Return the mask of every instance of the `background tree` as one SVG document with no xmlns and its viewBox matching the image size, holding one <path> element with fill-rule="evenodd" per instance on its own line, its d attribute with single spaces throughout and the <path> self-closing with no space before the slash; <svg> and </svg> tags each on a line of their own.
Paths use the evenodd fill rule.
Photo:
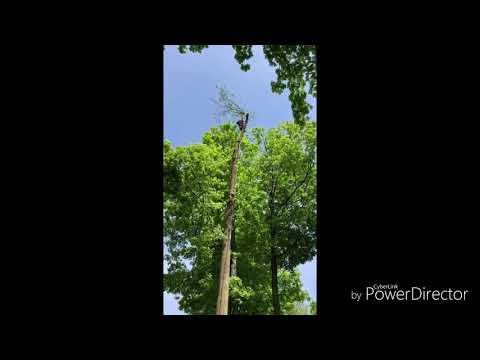
<svg viewBox="0 0 480 360">
<path fill-rule="evenodd" d="M 309 301 L 311 302 L 306 301 L 302 302 L 303 301 L 299 301 L 295 303 L 287 310 L 287 315 L 316 315 L 316 302 L 314 301 Z"/>
<path fill-rule="evenodd" d="M 174 175 L 167 176 L 164 197 L 164 234 L 168 252 L 165 257 L 168 267 L 168 272 L 165 276 L 165 291 L 182 296 L 179 302 L 180 309 L 189 314 L 215 314 L 218 285 L 219 264 L 223 237 L 223 221 L 228 189 L 227 184 L 233 143 L 239 130 L 232 124 L 228 123 L 214 128 L 204 134 L 202 144 L 197 144 L 173 148 L 167 140 L 164 144 L 164 168 Z M 236 220 L 237 266 L 237 275 L 230 279 L 230 295 L 237 314 L 269 314 L 273 313 L 271 279 L 268 262 L 268 227 L 265 221 L 265 204 L 268 197 L 262 186 L 259 163 L 261 146 L 253 135 L 253 142 L 247 137 L 242 138 L 238 178 L 238 204 Z M 278 273 L 278 290 L 282 313 L 287 313 L 294 303 L 304 301 L 309 295 L 303 290 L 298 271 L 287 271 L 280 269 Z M 253 131 L 258 135 L 262 131 L 257 129 Z"/>
<path fill-rule="evenodd" d="M 315 45 L 263 45 L 263 52 L 270 65 L 275 68 L 277 79 L 271 82 L 271 88 L 273 93 L 282 94 L 285 89 L 289 89 L 289 98 L 295 123 L 303 125 L 307 119 L 308 114 L 311 109 L 311 105 L 307 101 L 307 84 L 309 94 L 316 98 L 317 94 L 316 52 Z M 232 45 L 235 52 L 234 58 L 240 65 L 241 70 L 246 71 L 250 69 L 249 59 L 253 57 L 252 45 Z M 196 53 L 200 53 L 210 45 L 181 45 L 177 47 L 181 53 L 185 53 L 189 51 Z"/>
<path fill-rule="evenodd" d="M 310 304 L 305 302 L 298 302 L 294 304 L 291 309 L 288 310 L 287 314 L 290 315 L 311 315 L 310 310 Z"/>
<path fill-rule="evenodd" d="M 278 270 L 281 268 L 292 271 L 299 265 L 311 260 L 316 253 L 316 138 L 315 134 L 316 122 L 308 120 L 303 127 L 292 123 L 283 123 L 277 128 L 272 129 L 265 133 L 258 131 L 256 135 L 264 150 L 259 160 L 260 187 L 266 195 L 264 221 L 266 225 L 268 234 L 264 235 L 268 242 L 270 258 L 272 290 L 272 303 L 274 314 L 281 314 L 281 308 L 278 285 Z"/>
<path fill-rule="evenodd" d="M 218 267 L 221 251 L 221 242 L 223 238 L 223 212 L 227 195 L 227 177 L 228 159 L 220 147 L 203 144 L 196 144 L 185 147 L 172 148 L 170 144 L 166 143 L 167 150 L 164 154 L 164 167 L 180 175 L 176 177 L 167 177 L 167 185 L 164 190 L 164 235 L 169 254 L 165 256 L 168 266 L 168 272 L 165 276 L 165 289 L 169 292 L 182 295 L 180 302 L 180 308 L 188 313 L 208 313 L 215 308 L 218 286 L 217 288 Z M 223 139 L 234 129 L 225 128 Z M 176 188 L 175 192 L 165 191 L 170 188 Z M 186 264 L 191 264 L 190 270 Z"/>
<path fill-rule="evenodd" d="M 310 306 L 310 314 L 312 315 L 316 315 L 317 313 L 317 306 L 316 301 L 311 301 Z"/>
</svg>

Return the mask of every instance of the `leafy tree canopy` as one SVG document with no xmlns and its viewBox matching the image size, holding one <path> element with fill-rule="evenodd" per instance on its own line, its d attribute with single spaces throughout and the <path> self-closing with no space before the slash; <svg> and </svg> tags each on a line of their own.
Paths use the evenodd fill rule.
<svg viewBox="0 0 480 360">
<path fill-rule="evenodd" d="M 315 221 L 311 212 L 314 207 L 315 186 L 308 169 L 314 159 L 314 122 L 309 121 L 302 127 L 288 122 L 266 132 L 260 128 L 251 129 L 242 141 L 237 184 L 236 240 L 237 275 L 230 280 L 230 296 L 238 314 L 268 314 L 272 312 L 271 273 L 269 263 L 269 214 L 267 210 L 272 173 L 277 179 L 277 192 L 275 200 L 279 210 L 275 215 L 280 236 L 278 246 L 282 249 L 278 277 L 281 312 L 287 315 L 296 304 L 309 298 L 302 286 L 296 266 L 311 259 L 315 251 L 313 238 Z M 239 130 L 232 123 L 226 123 L 205 133 L 201 144 L 173 148 L 169 141 L 164 141 L 164 235 L 168 253 L 165 258 L 169 267 L 164 283 L 166 292 L 181 295 L 180 308 L 188 314 L 214 314 L 218 289 L 218 279 L 227 192 L 233 145 Z M 293 187 L 297 191 L 292 195 Z"/>
<path fill-rule="evenodd" d="M 292 123 L 283 123 L 277 128 L 271 129 L 267 133 L 258 135 L 262 140 L 264 150 L 259 160 L 260 187 L 269 195 L 266 217 L 271 231 L 273 227 L 276 234 L 273 245 L 277 247 L 280 264 L 283 268 L 291 269 L 312 259 L 316 251 L 316 122 L 308 121 L 301 127 Z"/>
<path fill-rule="evenodd" d="M 316 315 L 316 304 L 315 300 L 310 302 L 299 302 L 292 304 L 287 313 L 289 315 Z"/>
</svg>

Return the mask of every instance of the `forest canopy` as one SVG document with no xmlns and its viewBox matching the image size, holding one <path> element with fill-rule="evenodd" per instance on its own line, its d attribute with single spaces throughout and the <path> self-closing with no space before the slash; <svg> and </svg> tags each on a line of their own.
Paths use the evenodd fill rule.
<svg viewBox="0 0 480 360">
<path fill-rule="evenodd" d="M 251 128 L 241 140 L 236 189 L 236 197 L 234 237 L 232 245 L 232 257 L 235 262 L 235 273 L 230 279 L 229 314 L 294 314 L 317 311 L 313 303 L 304 304 L 311 300 L 302 285 L 297 267 L 313 258 L 316 253 L 316 122 L 308 120 L 302 125 L 286 121 L 273 129 Z M 226 123 L 212 128 L 203 135 L 202 143 L 175 147 L 168 141 L 164 141 L 164 237 L 168 252 L 165 258 L 168 268 L 163 280 L 166 291 L 180 296 L 179 307 L 188 314 L 215 314 L 226 205 L 228 201 L 228 185 L 233 148 L 240 131 L 233 123 Z"/>
</svg>

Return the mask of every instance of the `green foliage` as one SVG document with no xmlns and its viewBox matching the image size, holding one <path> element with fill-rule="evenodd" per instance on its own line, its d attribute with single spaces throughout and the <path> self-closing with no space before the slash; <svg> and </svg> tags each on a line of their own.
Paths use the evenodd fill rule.
<svg viewBox="0 0 480 360">
<path fill-rule="evenodd" d="M 178 49 L 182 54 L 187 52 L 187 50 L 188 50 L 192 52 L 200 53 L 204 50 L 202 49 L 208 48 L 208 45 L 180 45 L 179 44 Z"/>
<path fill-rule="evenodd" d="M 179 191 L 180 179 L 180 175 L 178 166 L 173 162 L 171 161 L 171 157 L 168 155 L 171 153 L 172 149 L 171 143 L 168 140 L 164 142 L 163 150 L 165 155 L 165 159 L 168 159 L 168 161 L 164 161 L 164 165 L 163 174 L 164 174 L 163 181 L 163 186 L 165 194 L 170 194 L 175 195 Z"/>
<path fill-rule="evenodd" d="M 307 103 L 307 93 L 305 89 L 306 84 L 309 83 L 309 88 L 308 93 L 314 97 L 317 96 L 316 52 L 315 45 L 266 45 L 263 47 L 265 56 L 271 66 L 276 67 L 277 80 L 271 83 L 272 91 L 276 93 L 281 94 L 287 87 L 290 92 L 289 98 L 291 103 L 293 115 L 296 123 L 303 125 L 312 106 Z"/>
<path fill-rule="evenodd" d="M 307 116 L 312 107 L 307 101 L 307 92 L 305 89 L 308 83 L 308 93 L 316 98 L 317 94 L 316 52 L 316 45 L 263 45 L 263 51 L 265 56 L 270 65 L 275 68 L 277 79 L 271 82 L 271 88 L 273 93 L 282 94 L 284 90 L 288 88 L 291 105 L 295 123 L 302 125 L 307 121 Z M 252 45 L 231 45 L 235 51 L 235 59 L 240 65 L 241 70 L 248 71 L 251 65 L 246 62 L 253 56 Z M 180 45 L 178 48 L 181 53 L 186 53 L 188 48 L 189 51 L 199 53 L 209 46 L 207 45 Z"/>
<path fill-rule="evenodd" d="M 293 308 L 296 303 L 305 301 L 309 299 L 308 293 L 304 290 L 303 290 L 301 281 L 300 274 L 297 270 L 292 271 L 280 270 L 278 274 L 279 291 L 279 295 L 281 307 L 281 314 L 287 314 Z"/>
<path fill-rule="evenodd" d="M 248 60 L 253 56 L 252 47 L 252 45 L 233 45 L 233 47 L 235 51 L 235 60 L 240 64 L 241 68 L 243 71 L 247 71 L 250 69 L 250 65 L 245 63 Z"/>
<path fill-rule="evenodd" d="M 226 202 L 232 149 L 236 136 L 235 128 L 232 124 L 226 123 L 204 134 L 202 144 L 195 144 L 184 147 L 173 148 L 167 141 L 164 145 L 164 169 L 177 175 L 166 176 L 166 184 L 164 196 L 164 235 L 169 254 L 167 258 L 168 272 L 165 276 L 165 291 L 182 295 L 179 307 L 188 314 L 215 314 L 215 308 L 221 246 L 224 235 L 224 214 Z M 238 295 L 243 298 L 247 293 L 239 291 Z M 191 270 L 185 264 L 188 260 L 191 264 Z M 169 193 L 168 189 L 177 190 Z"/>
<path fill-rule="evenodd" d="M 287 310 L 287 315 L 315 315 L 317 314 L 316 307 L 316 302 L 314 301 L 299 301 L 295 303 Z"/>
<path fill-rule="evenodd" d="M 230 277 L 230 296 L 233 302 L 237 303 L 241 306 L 245 302 L 249 300 L 254 294 L 254 292 L 252 288 L 248 286 L 243 285 L 242 278 L 235 276 Z"/>
<path fill-rule="evenodd" d="M 166 177 L 167 185 L 164 189 L 164 235 L 169 254 L 167 258 L 168 272 L 165 276 L 165 289 L 169 292 L 183 295 L 179 305 L 186 313 L 209 313 L 215 305 L 217 268 L 220 251 L 220 246 L 223 235 L 223 214 L 225 203 L 227 183 L 228 160 L 227 155 L 220 146 L 210 146 L 206 144 L 194 144 L 187 147 L 172 148 L 167 143 L 164 155 L 164 167 L 177 175 Z M 186 260 L 192 263 L 192 267 L 189 271 L 185 264 Z M 173 188 L 177 190 L 173 192 L 168 192 Z M 220 140 L 226 141 L 223 135 Z"/>
<path fill-rule="evenodd" d="M 316 138 L 315 134 L 316 122 L 307 120 L 303 127 L 292 123 L 283 123 L 277 128 L 272 129 L 265 134 L 263 142 L 265 150 L 259 161 L 260 186 L 268 196 L 266 219 L 270 229 L 274 228 L 276 236 L 273 245 L 278 249 L 278 258 L 280 266 L 286 269 L 292 270 L 297 266 L 312 259 L 316 252 Z"/>
<path fill-rule="evenodd" d="M 290 315 L 311 315 L 310 311 L 310 307 L 308 303 L 300 302 L 298 302 L 294 304 L 293 305 L 289 310 L 287 314 Z"/>
<path fill-rule="evenodd" d="M 256 266 L 249 268 L 251 272 L 243 272 L 242 279 L 236 277 L 232 277 L 230 286 L 232 299 L 236 304 L 237 314 L 252 315 L 272 314 L 272 295 L 270 275 L 266 267 Z M 296 303 L 308 300 L 308 294 L 302 287 L 299 271 L 290 272 L 283 270 L 279 270 L 279 292 L 281 307 L 281 314 L 287 315 L 294 308 Z M 252 270 L 256 270 L 255 274 Z"/>
</svg>

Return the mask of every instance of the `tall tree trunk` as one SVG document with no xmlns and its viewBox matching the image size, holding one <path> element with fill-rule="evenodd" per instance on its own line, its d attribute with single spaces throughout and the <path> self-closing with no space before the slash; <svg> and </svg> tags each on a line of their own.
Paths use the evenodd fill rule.
<svg viewBox="0 0 480 360">
<path fill-rule="evenodd" d="M 280 315 L 280 307 L 278 287 L 278 279 L 277 275 L 278 273 L 277 256 L 276 249 L 274 245 L 272 245 L 271 248 L 271 267 L 272 289 L 272 298 L 273 314 L 276 315 Z"/>
<path fill-rule="evenodd" d="M 280 315 L 280 304 L 278 286 L 278 270 L 276 240 L 275 236 L 276 232 L 274 221 L 275 215 L 275 209 L 274 202 L 276 183 L 276 178 L 272 183 L 272 187 L 269 196 L 269 205 L 270 213 L 269 217 L 270 235 L 271 257 L 271 277 L 272 299 L 273 315 Z"/>
<path fill-rule="evenodd" d="M 236 252 L 235 231 L 235 215 L 233 218 L 233 222 L 231 238 L 231 260 L 230 277 L 235 276 L 237 276 L 237 261 L 236 257 L 234 254 L 235 250 Z M 238 313 L 238 308 L 237 304 L 232 301 L 231 297 L 229 297 L 229 314 L 232 315 Z"/>
<path fill-rule="evenodd" d="M 234 253 L 236 251 L 235 232 L 235 216 L 233 220 L 233 225 L 231 239 L 231 248 L 232 254 L 231 259 L 231 270 L 230 272 L 231 276 L 237 276 L 237 260 L 235 255 L 233 255 L 233 251 Z"/>
<path fill-rule="evenodd" d="M 243 125 L 241 129 L 240 135 L 235 145 L 233 153 L 231 172 L 229 187 L 229 197 L 226 209 L 226 214 L 225 239 L 223 245 L 222 255 L 220 268 L 219 291 L 217 300 L 216 315 L 228 315 L 229 291 L 230 266 L 231 256 L 231 237 L 233 225 L 233 219 L 235 207 L 235 191 L 240 144 L 247 125 Z"/>
</svg>

